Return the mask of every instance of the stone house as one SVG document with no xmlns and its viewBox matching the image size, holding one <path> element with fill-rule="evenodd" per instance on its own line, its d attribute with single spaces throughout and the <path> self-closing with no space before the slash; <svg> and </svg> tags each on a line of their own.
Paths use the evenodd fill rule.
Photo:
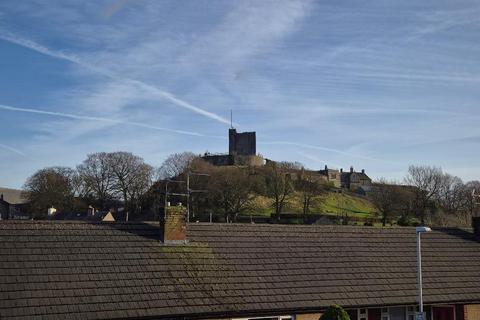
<svg viewBox="0 0 480 320">
<path fill-rule="evenodd" d="M 326 164 L 324 170 L 319 170 L 319 173 L 324 176 L 326 177 L 326 181 L 332 183 L 334 187 L 339 188 L 341 187 L 341 175 L 339 170 L 335 169 L 328 168 L 328 167 Z"/>
<path fill-rule="evenodd" d="M 0 289 L 0 319 L 7 319 L 165 319 L 263 319 L 292 320 L 317 319 L 328 306 L 338 303 L 347 310 L 353 320 L 414 320 L 417 308 L 416 263 L 416 228 L 387 228 L 344 226 L 185 223 L 183 215 L 168 209 L 160 224 L 139 222 L 33 221 L 0 221 Z M 480 222 L 477 218 L 475 230 L 439 228 L 422 236 L 423 296 L 428 320 L 480 320 L 480 241 Z"/>
<path fill-rule="evenodd" d="M 366 174 L 364 169 L 361 170 L 361 172 L 356 172 L 353 167 L 350 167 L 350 172 L 343 172 L 343 169 L 340 170 L 341 178 L 341 186 L 352 191 L 356 191 L 363 188 L 367 189 L 371 187 L 372 181 L 370 177 Z"/>
<path fill-rule="evenodd" d="M 25 198 L 22 190 L 6 188 L 0 188 L 0 220 L 13 219 L 22 219 L 29 218 L 26 212 L 27 200 Z"/>
</svg>

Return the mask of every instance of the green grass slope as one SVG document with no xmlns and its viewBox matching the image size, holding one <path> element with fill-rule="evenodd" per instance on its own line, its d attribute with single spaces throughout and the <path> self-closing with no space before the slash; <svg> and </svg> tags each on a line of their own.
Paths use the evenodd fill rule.
<svg viewBox="0 0 480 320">
<path fill-rule="evenodd" d="M 329 192 L 321 196 L 315 197 L 311 202 L 310 213 L 317 214 L 323 214 L 336 216 L 341 215 L 346 215 L 361 218 L 368 218 L 375 217 L 376 207 L 369 201 L 363 197 L 347 193 Z M 252 207 L 246 215 L 252 214 L 258 216 L 270 216 L 273 210 L 272 200 L 266 197 L 258 196 L 252 202 Z M 285 204 L 284 213 L 296 213 L 301 214 L 303 210 L 303 204 L 302 195 L 299 193 L 295 193 L 288 198 Z"/>
</svg>

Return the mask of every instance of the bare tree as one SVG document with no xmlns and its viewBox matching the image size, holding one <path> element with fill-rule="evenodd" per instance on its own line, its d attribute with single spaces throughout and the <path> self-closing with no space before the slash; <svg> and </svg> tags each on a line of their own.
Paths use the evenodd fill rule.
<svg viewBox="0 0 480 320">
<path fill-rule="evenodd" d="M 428 166 L 417 166 L 411 165 L 408 170 L 408 173 L 404 181 L 415 188 L 415 211 L 416 215 L 420 220 L 422 224 L 424 224 L 428 207 L 438 194 L 442 184 L 443 176 L 443 172 L 440 168 Z"/>
<path fill-rule="evenodd" d="M 112 173 L 112 189 L 120 196 L 117 196 L 123 200 L 126 213 L 126 219 L 128 222 L 129 216 L 130 209 L 136 210 L 136 204 L 142 194 L 147 191 L 151 184 L 153 169 L 150 165 L 146 164 L 142 158 L 127 152 L 114 152 L 108 154 L 109 171 Z"/>
<path fill-rule="evenodd" d="M 306 170 L 303 167 L 300 173 L 294 183 L 295 189 L 302 194 L 303 210 L 303 215 L 306 216 L 310 211 L 310 207 L 312 200 L 314 197 L 326 192 L 326 186 L 324 182 L 320 181 L 316 175 L 310 171 Z"/>
<path fill-rule="evenodd" d="M 253 193 L 256 181 L 256 177 L 250 175 L 248 170 L 244 168 L 230 167 L 218 167 L 210 171 L 210 176 L 208 186 L 209 193 L 208 194 L 212 204 L 217 208 L 223 212 L 226 220 L 235 221 L 239 213 L 244 211 L 249 208 L 250 201 L 256 196 Z"/>
<path fill-rule="evenodd" d="M 369 198 L 379 211 L 381 215 L 382 225 L 385 226 L 388 220 L 395 212 L 399 212 L 402 207 L 402 193 L 401 186 L 397 185 L 396 183 L 387 181 L 386 179 L 382 178 L 374 184 L 372 190 L 369 194 Z"/>
<path fill-rule="evenodd" d="M 108 153 L 102 152 L 99 153 L 89 154 L 86 159 L 77 168 L 78 172 L 86 190 L 98 201 L 101 207 L 104 207 L 107 201 L 113 198 L 114 179 L 110 164 Z"/>
<path fill-rule="evenodd" d="M 450 214 L 452 215 L 459 214 L 461 210 L 463 210 L 467 204 L 467 200 L 465 192 L 465 187 L 462 180 L 458 177 L 445 173 L 442 180 L 437 197 L 439 204 L 442 208 L 446 214 Z"/>
<path fill-rule="evenodd" d="M 280 221 L 281 216 L 287 197 L 294 192 L 294 188 L 290 170 L 296 166 L 292 163 L 282 162 L 279 163 L 275 162 L 271 162 L 266 164 L 263 169 L 263 173 L 265 180 L 266 194 L 274 200 L 273 204 L 274 208 L 274 218 L 278 221 Z"/>
<path fill-rule="evenodd" d="M 163 179 L 176 177 L 183 173 L 186 169 L 190 167 L 194 159 L 199 158 L 194 153 L 190 152 L 184 152 L 180 153 L 174 153 L 167 157 L 167 158 L 160 167 L 158 171 L 158 178 Z"/>
<path fill-rule="evenodd" d="M 24 193 L 29 202 L 30 209 L 32 213 L 32 218 L 45 218 L 47 214 L 47 209 L 53 206 L 60 211 L 73 210 L 74 188 L 72 178 L 74 175 L 74 169 L 63 167 L 52 167 L 39 170 L 29 178 L 28 178 L 23 188 L 24 189 Z"/>
<path fill-rule="evenodd" d="M 148 189 L 151 184 L 153 168 L 145 163 L 143 159 L 128 152 L 118 152 L 108 153 L 102 152 L 88 155 L 87 159 L 78 167 L 79 175 L 84 184 L 83 189 L 95 198 L 103 208 L 109 200 L 115 199 L 119 199 L 123 200 L 128 220 L 129 211 L 132 209 L 136 211 L 138 206 L 138 201 L 141 195 Z"/>
</svg>

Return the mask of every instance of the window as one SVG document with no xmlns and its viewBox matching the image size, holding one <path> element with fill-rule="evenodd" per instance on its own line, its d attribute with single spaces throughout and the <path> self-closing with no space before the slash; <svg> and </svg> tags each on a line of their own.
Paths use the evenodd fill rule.
<svg viewBox="0 0 480 320">
<path fill-rule="evenodd" d="M 368 318 L 367 309 L 365 308 L 360 308 L 362 309 L 358 309 L 358 320 L 368 320 Z"/>
<path fill-rule="evenodd" d="M 389 309 L 388 307 L 384 307 L 386 308 L 381 308 L 381 320 L 390 320 Z"/>
<path fill-rule="evenodd" d="M 417 306 L 407 306 L 406 309 L 406 320 L 415 320 L 415 313 L 417 312 L 418 308 Z"/>
</svg>

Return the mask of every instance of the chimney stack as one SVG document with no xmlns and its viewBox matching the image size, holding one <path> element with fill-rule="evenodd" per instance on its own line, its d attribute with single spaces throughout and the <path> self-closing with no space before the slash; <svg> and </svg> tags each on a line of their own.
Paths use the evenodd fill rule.
<svg viewBox="0 0 480 320">
<path fill-rule="evenodd" d="M 187 242 L 186 233 L 186 214 L 187 212 L 186 207 L 180 205 L 174 206 L 167 205 L 165 212 L 165 215 L 161 221 L 160 226 L 161 240 L 165 245 L 172 244 L 184 244 Z"/>
<path fill-rule="evenodd" d="M 350 168 L 350 173 L 353 173 L 354 171 L 354 169 L 352 165 Z"/>
<path fill-rule="evenodd" d="M 343 168 L 341 168 L 340 171 L 340 173 L 343 173 Z"/>
<path fill-rule="evenodd" d="M 362 174 L 365 174 L 365 169 L 363 169 L 361 170 Z"/>
</svg>

